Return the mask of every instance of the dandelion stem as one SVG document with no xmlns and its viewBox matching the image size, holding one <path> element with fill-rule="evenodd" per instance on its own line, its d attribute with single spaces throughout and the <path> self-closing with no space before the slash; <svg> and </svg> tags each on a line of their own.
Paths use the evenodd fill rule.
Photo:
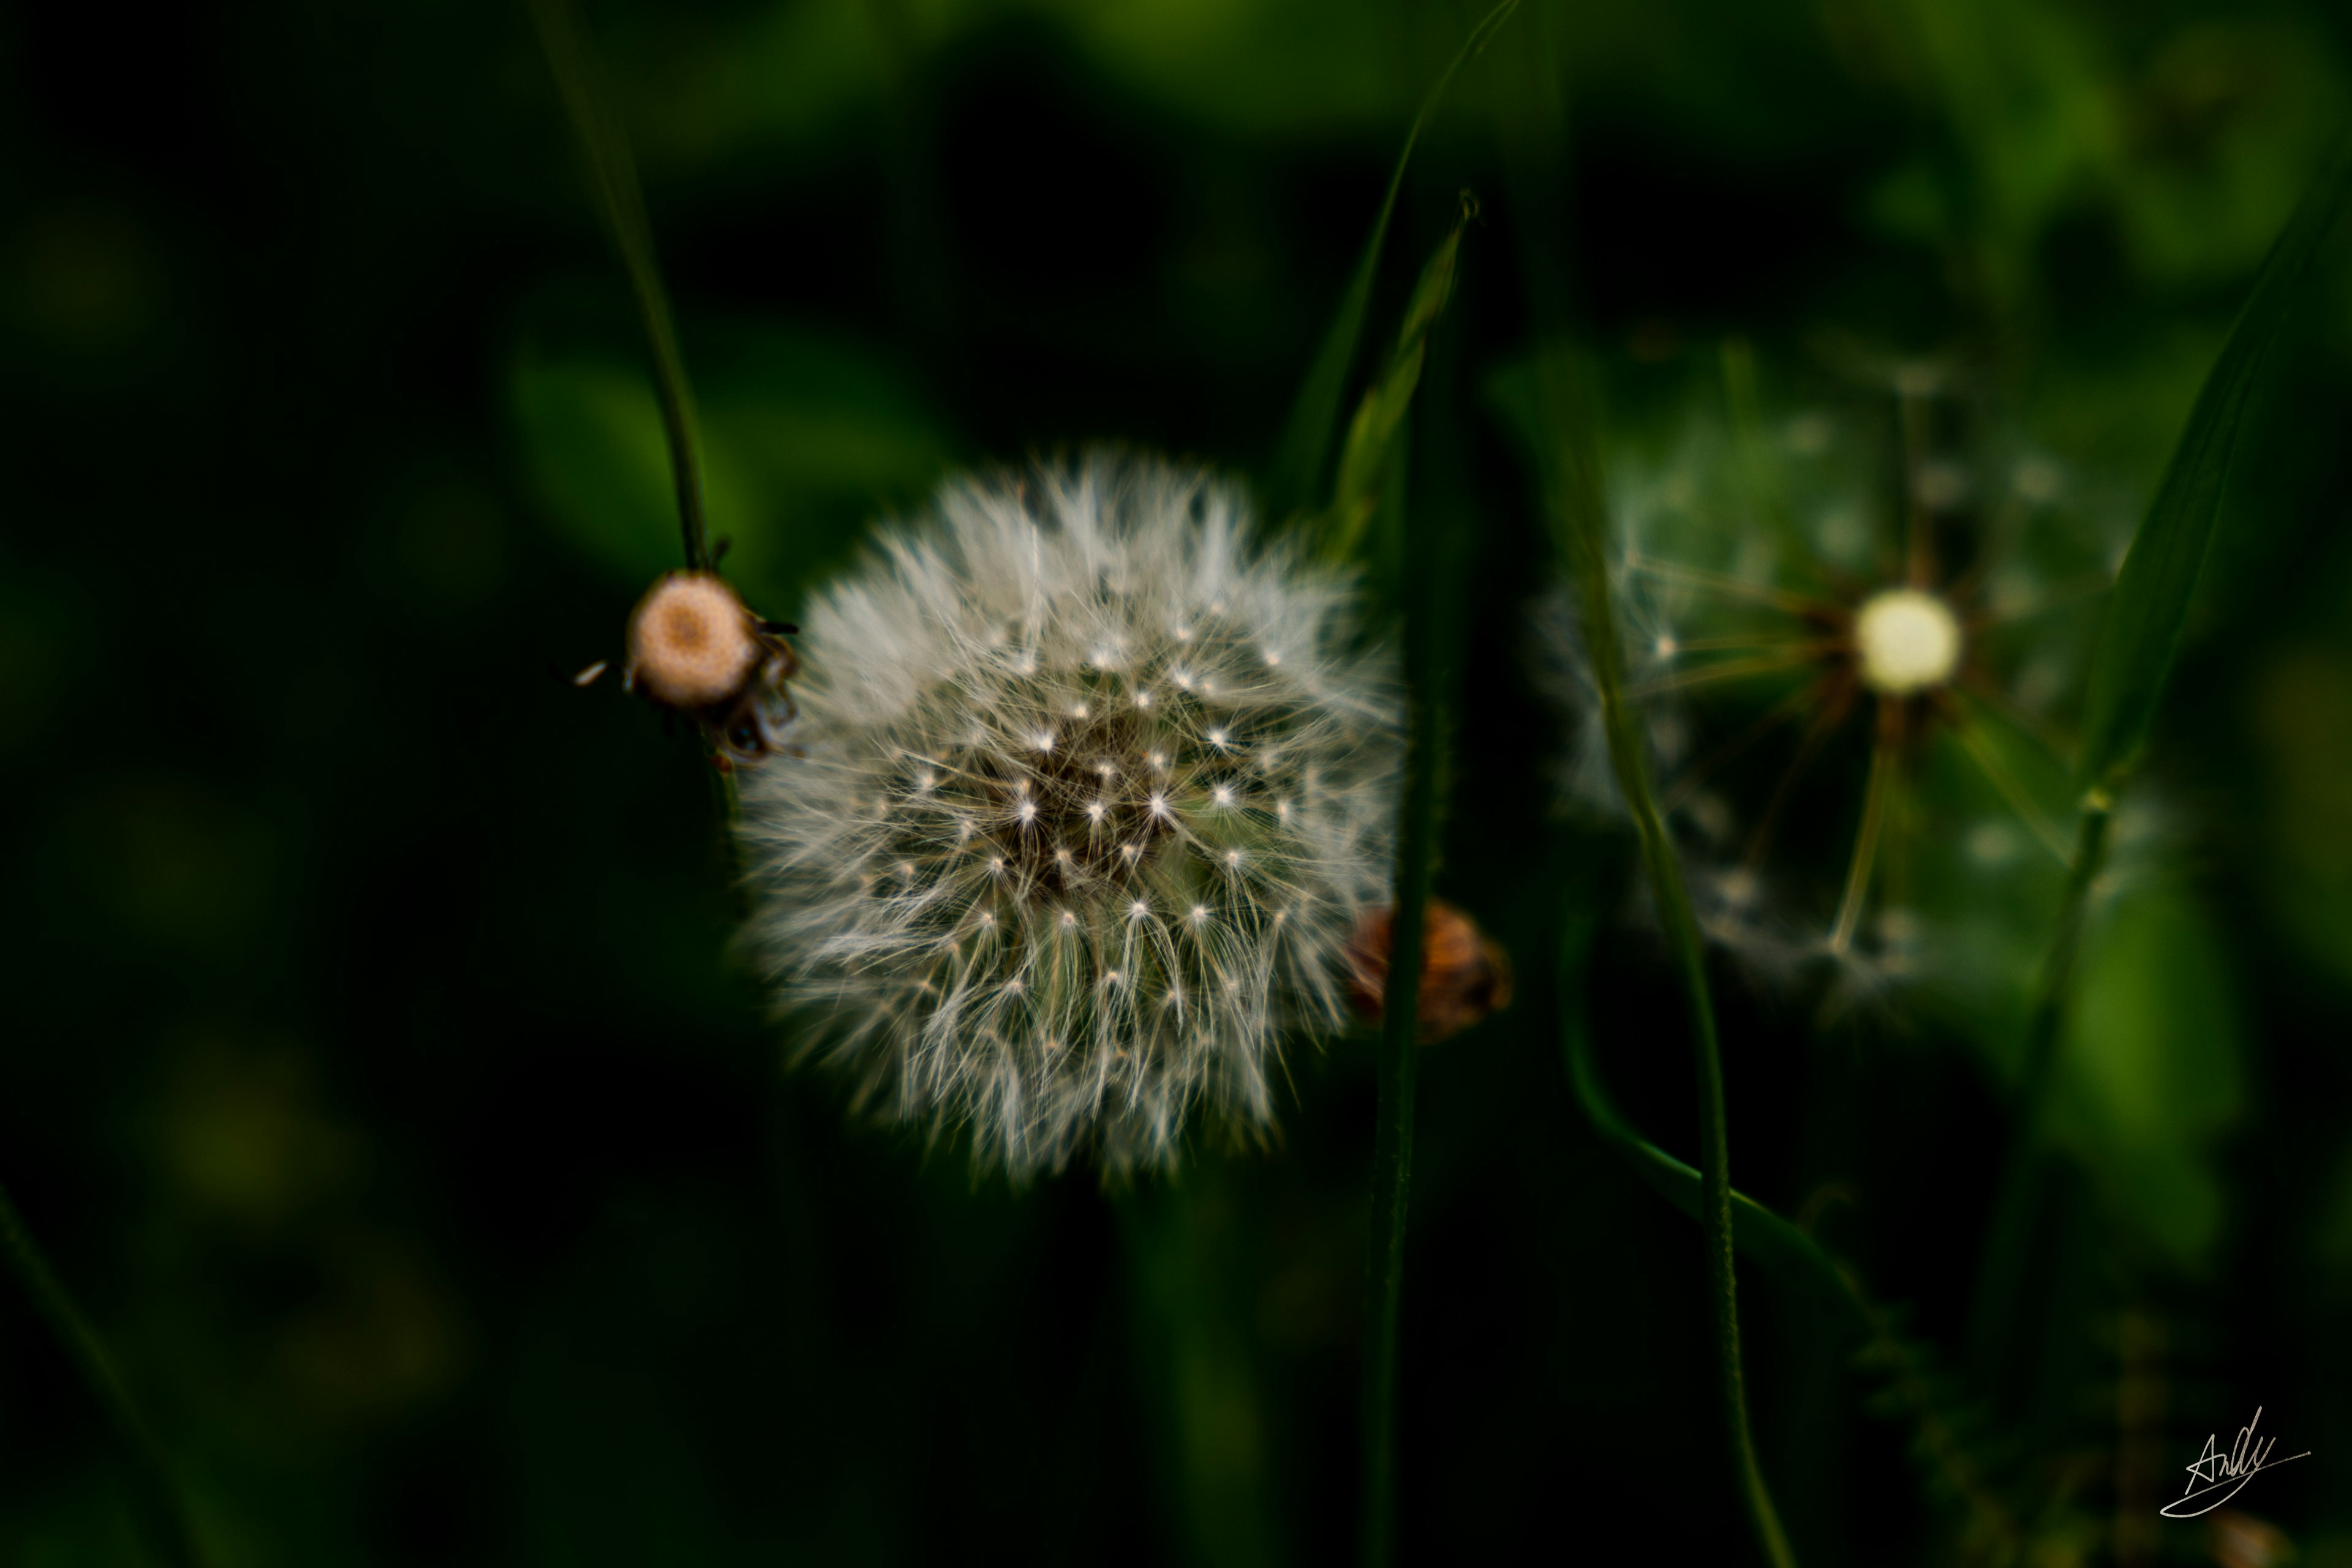
<svg viewBox="0 0 2352 1568">
<path fill-rule="evenodd" d="M 1874 747 L 1866 785 L 1864 810 L 1835 924 L 1829 942 L 1831 952 L 1843 954 L 1849 948 L 1859 922 L 1862 907 L 1867 896 L 1877 846 L 1885 822 L 1888 796 L 1899 740 L 1899 708 L 1881 703 L 1881 732 Z"/>
<path fill-rule="evenodd" d="M 1691 1015 L 1701 1119 L 1699 1219 L 1704 1232 L 1706 1274 L 1727 1442 L 1735 1481 L 1759 1545 L 1773 1568 L 1793 1568 L 1795 1559 L 1762 1474 L 1748 1416 L 1737 1296 L 1727 1113 L 1720 1050 L 1700 934 L 1679 862 L 1650 786 L 1642 723 L 1623 679 L 1622 649 L 1610 593 L 1598 465 L 1584 422 L 1573 416 L 1574 395 L 1556 375 L 1546 380 L 1547 419 L 1555 441 L 1552 508 L 1561 546 L 1580 589 L 1584 641 L 1591 662 L 1615 772 L 1635 824 L 1648 879 Z"/>
<path fill-rule="evenodd" d="M 129 1475 L 134 1512 L 154 1558 L 171 1568 L 192 1568 L 204 1562 L 180 1498 L 159 1448 L 104 1347 L 32 1238 L 5 1189 L 0 1189 L 0 1247 L 11 1272 L 75 1365 L 84 1384 L 105 1412 L 111 1436 Z"/>
<path fill-rule="evenodd" d="M 599 213 L 625 267 L 653 359 L 656 384 L 670 459 L 687 567 L 707 571 L 713 565 L 704 516 L 698 416 L 655 252 L 641 187 L 626 134 L 603 88 L 592 49 L 570 0 L 530 0 L 541 41 L 583 155 Z"/>
<path fill-rule="evenodd" d="M 2084 815 L 2051 948 L 2046 958 L 2028 1029 L 2012 1142 L 2005 1161 L 1971 1316 L 1970 1353 L 1979 1378 L 1996 1389 L 2005 1379 L 2017 1303 L 2022 1289 L 2042 1187 L 2041 1124 L 2053 1081 L 2065 1005 L 2079 952 L 2089 892 L 2104 865 L 2112 806 L 2105 796 L 2095 794 Z"/>
</svg>

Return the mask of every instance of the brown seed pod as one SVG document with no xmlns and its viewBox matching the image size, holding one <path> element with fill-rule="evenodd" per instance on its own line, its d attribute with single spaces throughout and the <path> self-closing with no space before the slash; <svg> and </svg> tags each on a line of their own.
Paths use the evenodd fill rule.
<svg viewBox="0 0 2352 1568">
<path fill-rule="evenodd" d="M 1512 995 L 1512 971 L 1507 954 L 1463 910 L 1433 898 L 1425 904 L 1422 972 L 1417 1009 L 1419 1042 L 1428 1045 L 1447 1039 L 1507 1005 Z M 1348 946 L 1351 1000 L 1359 1015 L 1376 1023 L 1381 1013 L 1392 942 L 1393 908 L 1382 906 L 1361 918 Z"/>
<path fill-rule="evenodd" d="M 629 661 L 623 684 L 660 706 L 683 714 L 700 727 L 717 750 L 719 767 L 755 761 L 782 747 L 796 711 L 785 683 L 799 667 L 796 657 L 781 634 L 792 629 L 753 616 L 730 584 L 712 573 L 683 570 L 659 578 L 632 613 L 628 631 Z"/>
</svg>

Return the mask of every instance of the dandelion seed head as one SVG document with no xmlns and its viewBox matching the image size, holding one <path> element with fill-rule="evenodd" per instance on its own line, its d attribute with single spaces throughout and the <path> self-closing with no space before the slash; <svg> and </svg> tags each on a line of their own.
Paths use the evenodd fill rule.
<svg viewBox="0 0 2352 1568">
<path fill-rule="evenodd" d="M 950 482 L 929 517 L 885 533 L 875 554 L 835 581 L 803 618 L 800 751 L 744 777 L 741 831 L 757 903 L 748 937 L 820 1048 L 885 1117 L 940 1132 L 969 1128 L 978 1163 L 1024 1177 L 1088 1155 L 1111 1171 L 1170 1163 L 1196 1113 L 1246 1131 L 1270 1125 L 1274 1058 L 1282 1032 L 1336 1028 L 1346 1017 L 1345 944 L 1360 911 L 1387 896 L 1402 711 L 1391 654 L 1362 642 L 1349 582 L 1286 546 L 1257 541 L 1236 492 L 1196 471 L 1145 459 L 1097 457 L 1013 479 Z M 1280 804 L 1269 818 L 1243 815 L 1237 770 Z M 860 868 L 874 864 L 912 868 L 877 885 Z"/>
<path fill-rule="evenodd" d="M 2021 430 L 1979 416 L 1959 377 L 1933 363 L 1878 361 L 1848 368 L 1864 389 L 1849 410 L 1801 412 L 1762 426 L 1779 438 L 1757 443 L 1726 418 L 1712 384 L 1678 416 L 1625 429 L 1609 468 L 1607 572 L 1624 695 L 1639 720 L 1647 771 L 1683 857 L 1692 908 L 1706 935 L 1761 983 L 1822 984 L 1839 1006 L 1923 985 L 2010 983 L 2039 959 L 2002 911 L 2053 894 L 2072 796 L 2059 752 L 2095 613 L 2137 504 L 2123 486 L 2058 465 Z M 1580 592 L 1563 585 L 1538 611 L 1546 674 L 1580 729 L 1563 771 L 1570 802 L 1616 816 L 1625 812 L 1605 732 Z"/>
</svg>

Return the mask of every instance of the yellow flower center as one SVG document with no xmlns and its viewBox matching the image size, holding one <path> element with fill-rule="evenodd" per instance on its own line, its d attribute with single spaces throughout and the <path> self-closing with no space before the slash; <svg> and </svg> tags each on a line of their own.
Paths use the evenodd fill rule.
<svg viewBox="0 0 2352 1568">
<path fill-rule="evenodd" d="M 1958 668 L 1962 639 L 1958 620 L 1948 604 L 1933 595 L 1915 589 L 1904 588 L 1883 591 L 1864 603 L 1854 623 L 1854 638 L 1863 682 L 1881 695 L 1902 697 L 1949 682 Z"/>
</svg>

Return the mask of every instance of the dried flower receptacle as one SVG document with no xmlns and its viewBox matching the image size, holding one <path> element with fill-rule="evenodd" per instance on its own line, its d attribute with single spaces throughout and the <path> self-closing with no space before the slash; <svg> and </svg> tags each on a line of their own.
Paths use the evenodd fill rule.
<svg viewBox="0 0 2352 1568">
<path fill-rule="evenodd" d="M 759 760 L 785 747 L 797 711 L 786 683 L 798 670 L 798 659 L 783 637 L 794 628 L 753 616 L 731 586 L 712 572 L 681 571 L 662 576 L 638 604 L 630 619 L 625 687 L 694 721 L 710 740 L 720 768 Z"/>
</svg>

